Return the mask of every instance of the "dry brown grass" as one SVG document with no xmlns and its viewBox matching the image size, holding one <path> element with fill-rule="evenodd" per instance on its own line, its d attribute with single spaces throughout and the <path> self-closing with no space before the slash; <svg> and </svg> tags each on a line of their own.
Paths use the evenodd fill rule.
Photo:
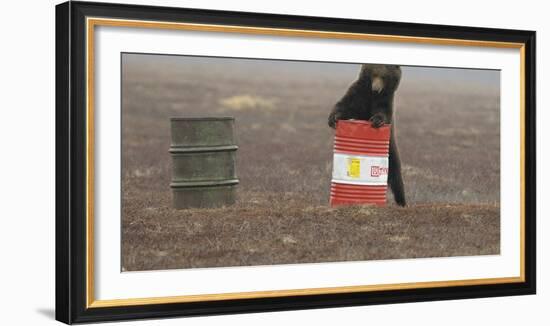
<svg viewBox="0 0 550 326">
<path fill-rule="evenodd" d="M 222 209 L 192 209 L 175 212 L 168 207 L 170 201 L 165 201 L 166 206 L 141 210 L 140 217 L 124 224 L 124 240 L 127 244 L 123 252 L 125 270 L 142 270 L 199 267 L 325 262 L 341 261 L 495 254 L 499 252 L 499 207 L 490 205 L 419 205 L 408 208 L 398 208 L 350 207 L 334 209 L 320 206 L 305 206 L 300 201 L 291 201 L 274 205 L 270 208 L 263 205 L 240 205 Z"/>
<path fill-rule="evenodd" d="M 124 270 L 137 270 L 380 259 L 498 254 L 500 245 L 499 182 L 500 178 L 498 92 L 491 89 L 433 87 L 404 78 L 396 99 L 399 137 L 409 208 L 399 208 L 390 203 L 387 208 L 355 207 L 332 209 L 328 207 L 333 133 L 326 125 L 326 118 L 332 106 L 355 76 L 305 75 L 286 71 L 278 73 L 258 65 L 253 76 L 246 70 L 222 66 L 206 69 L 199 64 L 177 65 L 173 62 L 150 61 L 155 65 L 125 61 L 123 73 L 122 262 Z M 237 167 L 240 180 L 237 205 L 222 209 L 175 210 L 171 208 L 169 142 L 169 116 L 217 116 L 235 116 L 239 148 Z"/>
</svg>

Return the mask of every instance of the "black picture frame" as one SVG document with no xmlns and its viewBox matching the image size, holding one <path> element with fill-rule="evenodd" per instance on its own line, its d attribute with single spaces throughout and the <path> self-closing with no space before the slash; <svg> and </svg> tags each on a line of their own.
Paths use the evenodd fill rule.
<svg viewBox="0 0 550 326">
<path fill-rule="evenodd" d="M 530 31 L 374 21 L 206 10 L 83 2 L 64 2 L 56 6 L 56 319 L 67 324 L 89 322 L 184 316 L 227 314 L 379 304 L 534 294 L 536 290 L 536 232 L 535 219 L 536 209 L 535 84 L 535 31 Z M 119 19 L 225 25 L 366 34 L 495 42 L 511 42 L 523 44 L 524 56 L 524 147 L 525 151 L 524 180 L 525 184 L 524 227 L 524 281 L 501 284 L 486 284 L 345 293 L 339 293 L 177 303 L 145 304 L 103 307 L 90 307 L 87 286 L 86 240 L 88 235 L 86 220 L 87 201 L 86 192 L 86 163 L 88 154 L 86 150 L 86 17 L 107 17 Z"/>
</svg>

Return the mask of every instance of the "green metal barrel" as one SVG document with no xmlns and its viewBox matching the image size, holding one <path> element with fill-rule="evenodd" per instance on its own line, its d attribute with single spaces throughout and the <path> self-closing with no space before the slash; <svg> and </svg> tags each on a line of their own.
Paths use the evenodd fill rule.
<svg viewBox="0 0 550 326">
<path fill-rule="evenodd" d="M 170 151 L 172 158 L 172 181 L 170 185 L 173 195 L 173 207 L 177 209 L 194 208 L 210 208 L 233 204 L 236 198 L 235 189 L 239 181 L 236 175 L 236 152 L 238 148 L 235 142 L 234 129 L 234 118 L 227 117 L 219 118 L 171 118 L 171 142 Z"/>
</svg>

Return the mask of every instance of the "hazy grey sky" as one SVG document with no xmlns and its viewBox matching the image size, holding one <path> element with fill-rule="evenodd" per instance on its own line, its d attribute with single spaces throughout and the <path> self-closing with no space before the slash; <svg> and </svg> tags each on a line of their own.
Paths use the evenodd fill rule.
<svg viewBox="0 0 550 326">
<path fill-rule="evenodd" d="M 163 64 L 169 64 L 174 66 L 183 65 L 187 66 L 192 65 L 212 71 L 222 71 L 229 72 L 233 69 L 239 70 L 246 69 L 256 73 L 269 73 L 310 76 L 314 75 L 323 78 L 332 77 L 345 78 L 351 80 L 355 79 L 359 70 L 359 64 L 310 62 L 277 60 L 207 57 L 193 56 L 152 55 L 132 54 L 125 54 L 123 59 L 129 62 L 137 62 L 148 65 Z M 489 86 L 500 87 L 500 71 L 496 70 L 470 69 L 444 68 L 436 67 L 402 66 L 403 74 L 403 80 L 433 82 L 478 84 Z"/>
</svg>

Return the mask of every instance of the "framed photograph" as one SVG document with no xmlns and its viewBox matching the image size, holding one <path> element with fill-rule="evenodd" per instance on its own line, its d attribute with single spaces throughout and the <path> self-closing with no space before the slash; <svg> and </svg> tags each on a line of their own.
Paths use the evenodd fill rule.
<svg viewBox="0 0 550 326">
<path fill-rule="evenodd" d="M 527 31 L 295 16 L 70 1 L 56 6 L 56 319 L 69 323 L 285 310 L 530 294 L 535 294 L 535 31 Z"/>
</svg>

